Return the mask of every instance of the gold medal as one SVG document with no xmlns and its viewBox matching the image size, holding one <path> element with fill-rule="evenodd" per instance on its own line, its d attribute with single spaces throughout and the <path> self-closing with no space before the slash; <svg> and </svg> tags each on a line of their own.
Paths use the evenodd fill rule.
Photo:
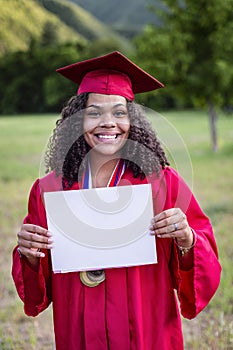
<svg viewBox="0 0 233 350">
<path fill-rule="evenodd" d="M 80 279 L 83 284 L 89 287 L 95 287 L 99 285 L 99 284 L 105 280 L 105 274 L 104 270 L 98 270 L 94 271 L 81 271 L 80 274 Z"/>
</svg>

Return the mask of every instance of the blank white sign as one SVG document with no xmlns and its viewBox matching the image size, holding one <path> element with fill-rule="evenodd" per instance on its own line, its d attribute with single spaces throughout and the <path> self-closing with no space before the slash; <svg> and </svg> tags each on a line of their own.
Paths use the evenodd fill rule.
<svg viewBox="0 0 233 350">
<path fill-rule="evenodd" d="M 54 273 L 101 269 L 113 267 L 120 267 L 141 265 L 157 263 L 155 237 L 150 234 L 149 228 L 151 219 L 153 215 L 153 209 L 151 185 L 147 184 L 142 185 L 110 187 L 70 191 L 48 192 L 44 194 L 48 226 L 49 231 L 53 234 L 54 246 L 52 250 L 52 265 Z"/>
</svg>

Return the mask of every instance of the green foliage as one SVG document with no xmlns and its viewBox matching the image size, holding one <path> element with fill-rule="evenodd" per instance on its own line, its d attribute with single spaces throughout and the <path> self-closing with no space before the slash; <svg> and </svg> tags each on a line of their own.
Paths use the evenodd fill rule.
<svg viewBox="0 0 233 350">
<path fill-rule="evenodd" d="M 75 84 L 54 72 L 58 68 L 79 60 L 81 47 L 76 48 L 70 45 L 64 45 L 44 47 L 34 45 L 30 51 L 24 52 L 18 52 L 6 55 L 0 63 L 0 73 L 1 77 L 0 92 L 2 97 L 0 101 L 0 113 L 12 114 L 34 112 L 42 112 L 51 110 L 56 111 L 60 110 L 62 103 L 69 97 L 75 94 Z"/>
<path fill-rule="evenodd" d="M 125 51 L 119 43 L 110 39 L 98 40 L 87 46 L 67 44 L 58 44 L 54 43 L 53 26 L 51 36 L 46 36 L 42 42 L 31 41 L 30 50 L 10 53 L 6 54 L 0 62 L 0 74 L 1 78 L 0 87 L 0 92 L 1 96 L 0 103 L 0 114 L 7 114 L 52 112 L 56 112 L 60 111 L 62 106 L 67 99 L 76 94 L 77 90 L 77 85 L 54 71 L 58 68 L 84 59 L 116 50 Z M 51 44 L 49 40 L 53 40 Z"/>
<path fill-rule="evenodd" d="M 42 47 L 43 46 L 47 46 L 47 47 L 55 45 L 59 43 L 59 38 L 57 30 L 57 25 L 49 21 L 45 23 L 41 37 L 40 42 Z"/>
<path fill-rule="evenodd" d="M 196 105 L 203 106 L 210 101 L 218 105 L 221 105 L 232 102 L 233 96 L 231 87 L 233 82 L 233 69 L 231 63 L 233 59 L 233 40 L 231 35 L 233 28 L 233 0 L 224 1 L 218 0 L 202 0 L 195 2 L 191 0 L 178 1 L 164 0 L 161 2 L 166 10 L 161 11 L 161 17 L 163 21 L 163 26 L 157 27 L 152 25 L 147 27 L 142 36 L 137 39 L 136 43 L 138 51 L 137 60 L 143 62 L 143 66 L 160 79 L 167 85 L 167 90 L 171 96 L 177 99 L 185 106 L 192 104 Z"/>
<path fill-rule="evenodd" d="M 129 41 L 117 35 L 106 26 L 97 20 L 90 14 L 78 6 L 67 1 L 61 0 L 12 0 L 1 3 L 0 19 L 1 23 L 0 34 L 0 58 L 0 91 L 1 95 L 0 106 L 0 114 L 9 114 L 56 111 L 60 110 L 62 105 L 68 98 L 76 93 L 77 87 L 71 82 L 55 72 L 57 68 L 76 62 L 83 59 L 106 53 L 110 51 L 117 50 L 124 52 L 131 50 L 132 46 Z"/>
<path fill-rule="evenodd" d="M 20 50 L 28 50 L 31 40 L 40 40 L 44 30 L 44 26 L 47 26 L 49 23 L 56 28 L 56 32 L 59 42 L 71 41 L 72 42 L 83 42 L 84 38 L 64 23 L 57 17 L 44 9 L 36 0 L 12 0 L 8 1 L 1 1 L 0 22 L 1 22 L 0 31 L 0 40 L 1 38 L 0 51 L 1 55 L 5 53 Z"/>
<path fill-rule="evenodd" d="M 51 111 L 55 112 L 60 111 L 62 106 L 67 99 L 76 94 L 77 90 L 77 85 L 54 71 L 58 68 L 84 59 L 116 50 L 126 51 L 119 42 L 111 39 L 99 40 L 95 41 L 90 45 L 57 44 L 54 35 L 54 27 L 48 26 L 44 34 L 50 31 L 50 35 L 46 35 L 41 42 L 32 41 L 29 50 L 10 53 L 6 54 L 0 62 L 0 74 L 1 78 L 0 87 L 0 93 L 2 97 L 0 101 L 0 114 L 12 114 L 38 112 L 38 113 Z"/>
<path fill-rule="evenodd" d="M 118 42 L 118 46 L 131 47 L 129 41 L 122 36 L 117 34 L 105 24 L 98 20 L 92 15 L 81 7 L 66 0 L 11 0 L 1 2 L 0 23 L 1 21 L 0 34 L 0 56 L 9 52 L 22 51 L 26 51 L 30 48 L 31 42 L 39 42 L 46 45 L 62 44 L 66 42 L 71 43 L 79 44 L 83 46 L 89 42 L 104 38 Z"/>
</svg>

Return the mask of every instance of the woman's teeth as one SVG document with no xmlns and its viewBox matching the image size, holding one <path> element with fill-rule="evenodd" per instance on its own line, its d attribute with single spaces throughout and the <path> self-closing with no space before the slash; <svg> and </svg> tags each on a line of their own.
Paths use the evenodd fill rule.
<svg viewBox="0 0 233 350">
<path fill-rule="evenodd" d="M 117 135 L 116 134 L 114 135 L 98 135 L 98 138 L 103 139 L 116 139 Z"/>
</svg>

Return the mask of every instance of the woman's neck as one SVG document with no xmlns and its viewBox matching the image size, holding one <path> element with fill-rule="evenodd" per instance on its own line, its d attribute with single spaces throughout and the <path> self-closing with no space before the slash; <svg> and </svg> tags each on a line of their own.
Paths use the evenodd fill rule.
<svg viewBox="0 0 233 350">
<path fill-rule="evenodd" d="M 106 157 L 102 158 L 98 157 L 94 157 L 94 154 L 93 156 L 89 158 L 92 180 L 92 186 L 95 187 L 106 187 L 113 172 L 119 160 L 119 158 L 110 159 L 106 159 Z"/>
</svg>

